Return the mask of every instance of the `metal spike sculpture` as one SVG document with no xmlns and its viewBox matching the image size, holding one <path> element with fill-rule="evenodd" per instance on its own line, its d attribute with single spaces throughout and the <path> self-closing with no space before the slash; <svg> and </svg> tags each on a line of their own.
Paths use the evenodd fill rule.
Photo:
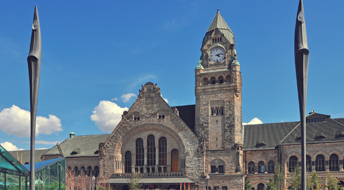
<svg viewBox="0 0 344 190">
<path fill-rule="evenodd" d="M 301 157 L 302 155 L 301 161 L 302 165 L 301 188 L 302 190 L 306 190 L 306 109 L 307 89 L 308 67 L 309 57 L 309 53 L 307 40 L 305 20 L 304 13 L 303 4 L 302 0 L 300 0 L 297 15 L 295 31 L 295 62 L 297 81 L 298 93 L 300 114 L 301 128 Z"/>
<path fill-rule="evenodd" d="M 35 6 L 33 22 L 32 29 L 31 41 L 29 55 L 27 58 L 29 72 L 30 92 L 30 102 L 31 124 L 30 122 L 31 130 L 31 139 L 30 144 L 31 142 L 30 151 L 30 190 L 35 190 L 35 141 L 36 119 L 37 105 L 40 74 L 41 50 L 41 35 L 39 19 L 38 15 L 37 6 Z"/>
</svg>

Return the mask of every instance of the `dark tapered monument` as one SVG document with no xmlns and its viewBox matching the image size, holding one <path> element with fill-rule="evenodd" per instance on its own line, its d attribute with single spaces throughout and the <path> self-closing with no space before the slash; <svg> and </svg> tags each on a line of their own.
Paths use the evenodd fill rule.
<svg viewBox="0 0 344 190">
<path fill-rule="evenodd" d="M 35 139 L 36 119 L 37 105 L 40 74 L 41 50 L 41 35 L 39 19 L 38 15 L 37 6 L 35 6 L 33 22 L 32 29 L 31 41 L 29 55 L 27 58 L 29 72 L 30 92 L 30 102 L 31 124 L 30 122 L 31 130 L 31 139 L 30 144 L 31 142 L 30 151 L 30 190 L 35 190 Z"/>
<path fill-rule="evenodd" d="M 302 190 L 306 190 L 306 110 L 307 88 L 308 67 L 309 53 L 307 41 L 306 29 L 304 13 L 303 4 L 302 0 L 300 0 L 297 15 L 295 31 L 295 62 L 297 81 L 298 93 L 300 114 L 301 128 L 301 161 L 302 165 L 301 188 Z"/>
</svg>

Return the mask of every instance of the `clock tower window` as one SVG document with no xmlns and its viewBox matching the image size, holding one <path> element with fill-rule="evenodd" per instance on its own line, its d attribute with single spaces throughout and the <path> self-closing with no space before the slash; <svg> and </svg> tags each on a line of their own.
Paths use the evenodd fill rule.
<svg viewBox="0 0 344 190">
<path fill-rule="evenodd" d="M 215 77 L 211 77 L 211 84 L 216 84 L 216 80 Z"/>
<path fill-rule="evenodd" d="M 223 77 L 221 75 L 218 79 L 218 80 L 221 85 L 224 81 Z"/>
</svg>

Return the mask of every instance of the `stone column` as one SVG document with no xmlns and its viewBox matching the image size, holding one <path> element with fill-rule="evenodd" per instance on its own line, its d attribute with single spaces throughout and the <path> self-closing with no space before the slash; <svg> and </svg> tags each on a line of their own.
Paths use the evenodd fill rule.
<svg viewBox="0 0 344 190">
<path fill-rule="evenodd" d="M 144 173 L 147 173 L 147 148 L 148 147 L 144 146 L 144 164 L 143 169 L 144 167 L 143 171 L 144 169 Z"/>
<path fill-rule="evenodd" d="M 159 157 L 159 146 L 156 146 L 156 160 L 155 169 L 155 173 L 158 173 Z"/>
</svg>

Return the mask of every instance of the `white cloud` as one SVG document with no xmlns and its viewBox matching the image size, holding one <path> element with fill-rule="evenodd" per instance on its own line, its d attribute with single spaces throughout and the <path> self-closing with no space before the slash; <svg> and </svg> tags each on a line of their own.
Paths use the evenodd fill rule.
<svg viewBox="0 0 344 190">
<path fill-rule="evenodd" d="M 256 118 L 253 118 L 250 122 L 246 123 L 243 123 L 243 125 L 248 125 L 259 124 L 263 124 L 263 123 L 260 119 Z"/>
<path fill-rule="evenodd" d="M 126 102 L 130 101 L 131 98 L 137 96 L 133 93 L 130 93 L 126 94 L 122 94 L 121 98 L 124 103 L 126 103 Z"/>
<path fill-rule="evenodd" d="M 144 76 L 140 78 L 139 78 L 134 81 L 129 85 L 128 86 L 126 89 L 126 91 L 133 91 L 134 88 L 138 86 L 136 85 L 143 85 L 148 82 L 152 79 L 156 79 L 157 77 L 155 75 L 151 75 L 149 74 Z"/>
<path fill-rule="evenodd" d="M 168 102 L 168 101 L 165 97 L 164 99 L 161 93 L 161 97 L 166 101 L 167 104 Z"/>
<path fill-rule="evenodd" d="M 24 149 L 19 149 L 14 145 L 10 142 L 3 142 L 5 143 L 1 143 L 1 147 L 2 145 L 7 151 L 11 151 L 22 150 Z"/>
<path fill-rule="evenodd" d="M 101 131 L 106 132 L 112 132 L 120 121 L 122 116 L 123 112 L 128 110 L 128 108 L 126 107 L 122 108 L 115 103 L 110 101 L 100 101 L 100 103 L 95 107 L 93 111 L 93 115 L 90 117 L 92 121 L 94 121 Z"/>
<path fill-rule="evenodd" d="M 112 101 L 118 101 L 118 98 L 114 98 L 112 99 L 110 100 Z"/>
<path fill-rule="evenodd" d="M 22 109 L 17 106 L 12 105 L 12 107 L 3 109 L 0 113 L 0 130 L 8 134 L 12 134 L 16 136 L 25 137 L 30 137 L 30 112 Z M 36 118 L 36 135 L 39 135 L 40 133 L 49 135 L 56 132 L 63 131 L 62 129 L 61 120 L 57 117 L 53 115 L 49 115 L 49 118 L 38 116 Z"/>
</svg>

